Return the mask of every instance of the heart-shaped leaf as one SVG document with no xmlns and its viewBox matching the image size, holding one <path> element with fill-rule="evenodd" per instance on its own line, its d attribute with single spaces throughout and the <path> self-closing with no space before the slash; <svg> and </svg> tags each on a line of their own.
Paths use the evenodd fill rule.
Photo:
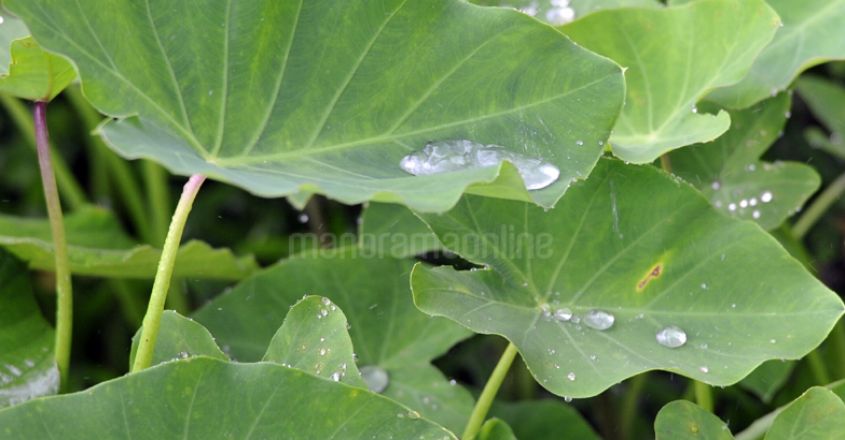
<svg viewBox="0 0 845 440">
<path fill-rule="evenodd" d="M 59 386 L 59 373 L 53 357 L 53 330 L 43 317 L 33 296 L 27 272 L 23 264 L 0 248 L 0 408 L 17 404 L 32 398 L 57 393 Z"/>
<path fill-rule="evenodd" d="M 497 167 L 477 168 L 434 176 L 411 176 L 398 167 L 402 157 L 431 141 L 461 139 L 499 146 L 548 161 L 560 169 L 560 178 L 549 187 L 527 194 L 520 178 L 510 182 L 505 196 L 529 199 L 550 207 L 574 180 L 590 173 L 621 107 L 624 87 L 620 67 L 575 45 L 551 28 L 511 10 L 479 7 L 455 0 L 353 2 L 260 0 L 247 3 L 185 0 L 151 1 L 144 4 L 106 0 L 51 0 L 39 2 L 9 0 L 6 5 L 22 17 L 41 45 L 72 58 L 79 69 L 86 96 L 103 114 L 129 118 L 104 125 L 101 131 L 107 142 L 124 157 L 149 157 L 179 174 L 201 173 L 234 184 L 265 197 L 319 192 L 350 205 L 372 199 L 404 203 L 424 211 L 442 211 L 452 206 L 469 185 L 496 180 Z"/>
<path fill-rule="evenodd" d="M 446 247 L 474 263 L 489 265 L 487 269 L 466 271 L 417 265 L 411 277 L 416 305 L 429 314 L 448 317 L 477 332 L 503 335 L 517 346 L 532 373 L 545 388 L 561 396 L 592 397 L 621 380 L 647 370 L 664 369 L 715 385 L 736 383 L 764 360 L 801 357 L 821 342 L 844 310 L 841 300 L 813 277 L 770 236 L 753 223 L 730 219 L 716 212 L 695 189 L 650 166 L 626 166 L 616 160 L 603 160 L 585 183 L 577 185 L 550 211 L 518 202 L 467 196 L 448 214 L 422 216 Z"/>
<path fill-rule="evenodd" d="M 491 414 L 507 421 L 519 440 L 571 439 L 586 440 L 600 440 L 600 438 L 574 408 L 552 399 L 512 402 L 495 402 L 491 410 Z"/>
<path fill-rule="evenodd" d="M 717 417 L 693 403 L 686 401 L 674 401 L 664 406 L 659 412 L 655 421 L 655 428 L 656 440 L 733 440 L 733 436 L 725 423 Z"/>
<path fill-rule="evenodd" d="M 273 337 L 265 354 L 263 360 L 302 370 L 318 376 L 360 387 L 367 388 L 355 363 L 352 341 L 347 332 L 347 320 L 342 311 L 327 298 L 316 296 L 308 296 L 296 303 L 287 314 L 282 325 Z"/>
<path fill-rule="evenodd" d="M 797 89 L 800 95 L 807 104 L 815 117 L 821 121 L 830 133 L 829 137 L 815 127 L 808 128 L 805 134 L 811 145 L 824 150 L 840 159 L 845 161 L 845 88 L 833 82 L 817 76 L 809 75 L 804 75 L 797 82 Z"/>
<path fill-rule="evenodd" d="M 563 27 L 563 32 L 579 44 L 610 58 L 626 68 L 627 93 L 625 106 L 610 139 L 615 154 L 624 160 L 637 163 L 651 162 L 664 153 L 683 146 L 713 140 L 728 129 L 731 117 L 722 112 L 716 115 L 697 113 L 695 106 L 705 95 L 716 88 L 736 83 L 746 74 L 757 54 L 769 43 L 779 23 L 777 15 L 761 0 L 703 0 L 681 7 L 607 10 L 592 14 Z"/>
<path fill-rule="evenodd" d="M 707 98 L 731 108 L 744 108 L 786 89 L 801 72 L 811 67 L 831 60 L 845 59 L 845 47 L 841 43 L 845 38 L 845 28 L 841 25 L 845 20 L 845 0 L 805 0 L 798 2 L 791 0 L 767 0 L 780 17 L 783 24 L 772 41 L 755 61 L 748 75 L 740 82 L 732 86 L 714 92 Z"/>
<path fill-rule="evenodd" d="M 663 6 L 656 0 L 571 0 L 564 2 L 553 0 L 471 0 L 473 3 L 486 6 L 498 6 L 515 8 L 526 14 L 537 18 L 553 25 L 562 25 L 591 13 L 606 9 L 613 9 L 627 7 L 658 7 Z"/>
<path fill-rule="evenodd" d="M 358 357 L 358 367 L 370 387 L 420 412 L 424 416 L 454 430 L 462 429 L 472 408 L 472 398 L 464 389 L 449 383 L 430 361 L 448 350 L 452 345 L 468 336 L 468 331 L 442 318 L 431 318 L 420 312 L 413 305 L 407 280 L 413 261 L 384 258 L 373 258 L 362 249 L 345 248 L 337 250 L 323 250 L 313 254 L 292 257 L 243 281 L 233 289 L 210 302 L 195 314 L 196 319 L 207 326 L 228 353 L 241 361 L 258 360 L 291 307 L 305 294 L 317 294 L 327 297 L 343 311 L 350 324 L 349 333 Z"/>
<path fill-rule="evenodd" d="M 65 217 L 65 226 L 68 244 L 68 253 L 71 270 L 73 274 L 117 278 L 152 278 L 155 274 L 161 251 L 147 245 L 137 245 L 122 230 L 116 219 L 107 211 L 96 208 L 83 208 Z M 214 249 L 201 241 L 189 241 L 179 249 L 174 275 L 178 277 L 188 277 L 210 279 L 238 280 L 257 270 L 257 264 L 253 257 L 236 257 L 228 249 Z M 53 250 L 49 222 L 45 219 L 28 219 L 0 214 L 0 246 L 4 247 L 35 269 L 53 270 L 54 264 Z"/>
<path fill-rule="evenodd" d="M 800 440 L 833 439 L 845 438 L 845 403 L 835 394 L 829 390 L 819 387 L 813 387 L 789 405 L 778 414 L 766 435 L 765 440 Z"/>
<path fill-rule="evenodd" d="M 162 315 L 153 355 L 152 365 L 175 360 L 183 359 L 193 356 L 205 356 L 222 360 L 230 360 L 220 349 L 212 336 L 205 327 L 189 318 L 183 316 L 172 310 L 165 310 Z M 140 338 L 141 331 L 140 329 L 133 335 L 129 366 L 133 365 Z"/>
<path fill-rule="evenodd" d="M 696 145 L 672 152 L 670 156 L 672 172 L 682 177 L 699 188 L 715 207 L 734 217 L 755 221 L 767 229 L 777 228 L 789 216 L 798 210 L 819 187 L 822 181 L 813 168 L 804 164 L 792 162 L 769 163 L 760 161 L 760 157 L 780 135 L 789 113 L 790 103 L 789 95 L 785 93 L 744 110 L 731 112 L 732 127 L 714 142 Z"/>
<path fill-rule="evenodd" d="M 68 440 L 90 439 L 92 435 L 107 439 L 222 438 L 348 439 L 369 438 L 374 431 L 385 437 L 408 439 L 454 439 L 449 432 L 390 400 L 363 390 L 313 376 L 272 363 L 242 364 L 230 363 L 204 357 L 197 357 L 182 361 L 166 363 L 104 383 L 83 392 L 36 400 L 0 411 L 0 425 L 5 439 L 59 438 Z"/>
</svg>

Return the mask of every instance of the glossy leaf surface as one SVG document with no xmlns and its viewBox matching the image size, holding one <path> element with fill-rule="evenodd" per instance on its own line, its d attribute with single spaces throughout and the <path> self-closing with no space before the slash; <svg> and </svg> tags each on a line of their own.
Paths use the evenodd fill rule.
<svg viewBox="0 0 845 440">
<path fill-rule="evenodd" d="M 661 154 L 686 145 L 713 140 L 726 131 L 731 123 L 727 113 L 709 114 L 696 113 L 695 106 L 706 94 L 716 88 L 737 82 L 746 74 L 756 56 L 771 40 L 779 23 L 777 15 L 761 0 L 700 0 L 684 6 L 655 9 L 622 9 L 601 11 L 564 26 L 561 30 L 576 42 L 615 61 L 626 68 L 626 104 L 610 139 L 615 155 L 629 162 L 646 163 L 657 159 Z"/>
<path fill-rule="evenodd" d="M 107 211 L 96 208 L 86 208 L 65 216 L 69 260 L 72 274 L 116 278 L 153 278 L 161 251 L 148 245 L 138 245 L 123 232 L 117 220 Z M 243 278 L 257 269 L 257 265 L 252 257 L 237 257 L 226 249 L 214 249 L 201 241 L 189 241 L 179 249 L 174 273 L 176 277 L 234 280 Z M 0 215 L 0 245 L 28 263 L 33 269 L 52 270 L 54 266 L 53 248 L 48 220 L 44 219 L 31 219 L 4 215 Z"/>
<path fill-rule="evenodd" d="M 211 438 L 364 439 L 376 432 L 383 438 L 454 439 L 450 433 L 389 400 L 360 389 L 316 377 L 272 363 L 244 364 L 230 363 L 203 357 L 163 364 L 101 384 L 84 392 L 32 401 L 0 412 L 0 429 L 6 439 L 62 438 L 70 440 L 91 438 L 93 432 L 100 438 L 116 439 Z"/>
<path fill-rule="evenodd" d="M 32 398 L 57 393 L 59 386 L 59 373 L 53 357 L 53 341 L 54 331 L 43 317 L 33 295 L 28 273 L 24 265 L 5 251 L 0 250 L 0 408 L 17 404 Z"/>
<path fill-rule="evenodd" d="M 351 327 L 349 332 L 358 360 L 358 369 L 385 372 L 388 380 L 383 394 L 409 406 L 423 415 L 453 430 L 462 430 L 471 410 L 473 400 L 465 390 L 449 383 L 437 369 L 430 365 L 431 360 L 447 351 L 452 345 L 468 336 L 469 332 L 443 318 L 431 318 L 420 312 L 413 306 L 408 281 L 412 261 L 384 258 L 373 258 L 358 254 L 361 250 L 354 248 L 324 250 L 314 254 L 292 257 L 243 281 L 232 290 L 213 300 L 195 314 L 196 319 L 207 326 L 227 352 L 241 362 L 260 359 L 274 334 L 284 320 L 289 308 L 304 295 L 316 294 L 329 298 L 345 315 Z"/>
<path fill-rule="evenodd" d="M 424 211 L 443 211 L 453 205 L 468 186 L 497 179 L 497 167 L 478 168 L 436 176 L 414 177 L 401 170 L 398 163 L 406 154 L 436 140 L 465 139 L 497 145 L 551 162 L 561 170 L 560 178 L 548 188 L 527 193 L 520 179 L 506 179 L 509 191 L 496 193 L 552 206 L 573 180 L 589 174 L 618 114 L 624 94 L 620 67 L 570 42 L 554 30 L 512 10 L 477 7 L 458 0 L 337 2 L 333 0 L 229 2 L 221 6 L 217 0 L 152 0 L 140 5 L 130 0 L 31 1 L 9 0 L 6 4 L 24 20 L 41 45 L 70 57 L 78 66 L 86 96 L 102 113 L 127 119 L 105 124 L 100 131 L 108 143 L 126 158 L 151 158 L 178 174 L 202 174 L 240 186 L 256 194 L 270 197 L 317 192 L 351 205 L 372 199 L 403 203 Z"/>
<path fill-rule="evenodd" d="M 670 153 L 672 172 L 692 183 L 707 197 L 716 208 L 733 217 L 754 221 L 767 229 L 773 229 L 781 225 L 791 214 L 795 213 L 820 186 L 822 180 L 813 168 L 805 164 L 794 162 L 763 162 L 759 158 L 781 135 L 785 123 L 790 113 L 790 99 L 785 93 L 744 110 L 731 112 L 732 127 L 715 141 L 692 146 Z"/>
<path fill-rule="evenodd" d="M 422 216 L 449 250 L 488 269 L 460 272 L 448 267 L 430 268 L 419 264 L 411 275 L 415 304 L 431 315 L 448 317 L 479 333 L 503 335 L 516 345 L 539 384 L 560 396 L 589 397 L 626 378 L 649 369 L 663 369 L 721 386 L 735 383 L 766 359 L 798 359 L 820 343 L 843 312 L 842 300 L 816 280 L 771 237 L 753 223 L 733 220 L 718 213 L 690 186 L 649 166 L 631 167 L 614 160 L 603 160 L 589 180 L 575 188 L 550 212 L 524 203 L 467 196 L 448 214 Z M 673 325 L 684 331 L 682 346 L 674 348 L 658 343 L 658 333 Z M 597 330 L 609 321 L 604 313 L 614 316 L 609 329 Z"/>
<path fill-rule="evenodd" d="M 730 440 L 734 439 L 726 424 L 717 417 L 691 402 L 682 400 L 669 403 L 660 410 L 655 421 L 655 428 L 656 440 Z"/>
</svg>

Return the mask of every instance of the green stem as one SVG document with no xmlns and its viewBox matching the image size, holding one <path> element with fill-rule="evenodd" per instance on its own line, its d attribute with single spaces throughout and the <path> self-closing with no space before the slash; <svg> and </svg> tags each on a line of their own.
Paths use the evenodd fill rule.
<svg viewBox="0 0 845 440">
<path fill-rule="evenodd" d="M 78 87 L 69 87 L 65 92 L 68 99 L 83 121 L 87 132 L 86 141 L 92 156 L 101 157 L 119 194 L 121 199 L 125 204 L 129 215 L 138 233 L 144 241 L 152 243 L 154 238 L 149 220 L 149 215 L 142 202 L 140 186 L 133 177 L 133 171 L 129 164 L 111 151 L 100 137 L 92 134 L 104 118 L 86 101 Z"/>
<path fill-rule="evenodd" d="M 806 357 L 812 373 L 817 385 L 824 385 L 830 383 L 830 376 L 824 361 L 822 358 L 818 349 L 816 349 L 808 354 Z"/>
<path fill-rule="evenodd" d="M 714 402 L 711 387 L 703 382 L 694 381 L 694 385 L 695 395 L 696 401 L 699 406 L 708 412 L 712 413 L 714 409 Z"/>
<path fill-rule="evenodd" d="M 161 246 L 165 239 L 168 227 L 168 219 L 167 215 L 171 210 L 171 204 L 170 193 L 168 189 L 167 174 L 161 166 L 146 159 L 143 163 L 143 179 L 147 195 L 147 201 L 152 219 L 152 228 L 155 239 L 153 242 L 156 246 Z"/>
<path fill-rule="evenodd" d="M 51 153 L 53 165 L 53 169 L 62 197 L 71 209 L 75 210 L 86 204 L 87 197 L 71 171 L 60 155 L 56 154 L 54 150 L 48 146 L 48 148 Z M 35 134 L 35 129 L 31 115 L 24 104 L 19 100 L 6 94 L 0 94 L 0 102 L 14 122 L 23 134 L 30 147 L 37 151 L 37 142 Z"/>
<path fill-rule="evenodd" d="M 647 381 L 648 374 L 644 373 L 632 378 L 626 391 L 620 418 L 620 423 L 621 427 L 620 431 L 625 438 L 633 438 L 634 423 L 638 411 L 637 407 L 642 390 Z"/>
<path fill-rule="evenodd" d="M 483 423 L 497 393 L 509 369 L 515 358 L 518 351 L 514 344 L 509 343 L 502 355 L 477 401 L 469 419 L 467 425 L 461 438 L 464 440 L 471 440 L 477 435 Z"/>
<path fill-rule="evenodd" d="M 661 168 L 668 173 L 672 173 L 672 170 L 671 161 L 668 155 L 669 154 L 664 154 L 660 156 L 660 160 Z"/>
<path fill-rule="evenodd" d="M 163 247 L 147 310 L 143 320 L 139 345 L 131 372 L 137 372 L 150 366 L 162 315 L 168 292 L 179 246 L 186 222 L 197 194 L 205 179 L 203 175 L 196 174 L 191 176 L 185 185 L 170 224 Z"/>
<path fill-rule="evenodd" d="M 845 174 L 842 174 L 821 193 L 793 226 L 792 231 L 794 235 L 798 240 L 802 239 L 825 213 L 845 192 Z"/>
<path fill-rule="evenodd" d="M 47 102 L 35 102 L 33 117 L 37 152 L 45 199 L 51 230 L 54 252 L 57 304 L 54 355 L 60 374 L 60 384 L 66 387 L 69 366 L 72 336 L 72 316 L 73 310 L 71 274 L 67 251 L 67 247 L 63 222 L 63 217 L 56 180 L 53 170 L 49 145 L 49 136 L 46 116 Z"/>
</svg>

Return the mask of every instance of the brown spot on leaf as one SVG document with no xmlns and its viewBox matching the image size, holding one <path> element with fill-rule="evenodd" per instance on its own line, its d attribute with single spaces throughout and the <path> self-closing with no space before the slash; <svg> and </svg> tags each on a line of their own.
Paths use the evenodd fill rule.
<svg viewBox="0 0 845 440">
<path fill-rule="evenodd" d="M 637 285 L 637 292 L 643 291 L 651 281 L 660 277 L 663 271 L 663 263 L 661 262 L 653 266 L 646 274 L 643 278 L 641 278 Z"/>
</svg>

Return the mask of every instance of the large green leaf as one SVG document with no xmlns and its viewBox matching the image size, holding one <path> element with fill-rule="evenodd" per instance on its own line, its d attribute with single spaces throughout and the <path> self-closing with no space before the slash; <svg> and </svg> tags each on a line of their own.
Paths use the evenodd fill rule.
<svg viewBox="0 0 845 440">
<path fill-rule="evenodd" d="M 11 62 L 6 73 L 0 75 L 0 92 L 8 93 L 17 97 L 34 101 L 50 101 L 75 79 L 76 75 L 72 65 L 65 59 L 60 56 L 43 51 L 31 36 L 11 41 Z"/>
<path fill-rule="evenodd" d="M 728 129 L 731 118 L 724 112 L 714 115 L 695 112 L 697 102 L 713 89 L 738 82 L 749 69 L 755 57 L 772 38 L 779 22 L 776 14 L 761 0 L 701 0 L 685 6 L 656 9 L 651 8 L 608 10 L 589 15 L 563 27 L 562 31 L 578 43 L 614 60 L 626 68 L 627 93 L 625 106 L 610 139 L 615 154 L 624 160 L 637 163 L 651 162 L 665 152 L 687 145 L 713 140 Z"/>
<path fill-rule="evenodd" d="M 412 261 L 383 258 L 368 258 L 355 248 L 346 248 L 290 258 L 243 281 L 233 289 L 210 302 L 195 314 L 196 319 L 207 326 L 228 353 L 239 360 L 258 360 L 291 307 L 305 294 L 317 294 L 327 297 L 343 311 L 351 326 L 349 333 L 358 357 L 358 367 L 375 389 L 451 429 L 461 430 L 471 411 L 472 399 L 464 389 L 450 384 L 437 369 L 430 365 L 431 360 L 445 352 L 458 341 L 468 336 L 468 332 L 447 320 L 429 317 L 417 310 L 411 300 L 408 278 Z"/>
<path fill-rule="evenodd" d="M 800 358 L 823 340 L 844 309 L 840 298 L 816 280 L 770 236 L 753 223 L 730 219 L 715 211 L 692 187 L 650 166 L 626 166 L 615 160 L 602 160 L 588 181 L 574 187 L 550 212 L 521 202 L 467 196 L 448 214 L 422 216 L 446 246 L 464 258 L 488 267 L 467 272 L 417 265 L 411 277 L 415 302 L 423 311 L 438 316 L 446 316 L 479 333 L 503 335 L 516 345 L 537 381 L 555 394 L 576 397 L 592 396 L 623 379 L 650 369 L 664 369 L 715 385 L 736 383 L 764 360 Z M 658 332 L 672 325 L 682 328 L 689 342 L 675 350 L 656 342 Z M 593 329 L 586 321 L 602 321 L 595 310 L 615 315 L 613 326 L 604 331 Z M 574 317 L 567 322 L 563 308 L 570 309 Z"/>
<path fill-rule="evenodd" d="M 220 350 L 211 334 L 200 324 L 171 310 L 165 310 L 162 316 L 154 350 L 152 364 L 154 365 L 169 361 L 187 358 L 193 356 L 205 356 L 222 360 L 228 360 L 227 356 Z M 135 356 L 140 340 L 141 328 L 133 335 L 129 366 L 133 365 Z"/>
<path fill-rule="evenodd" d="M 783 24 L 772 41 L 755 61 L 748 75 L 738 84 L 712 93 L 708 98 L 732 108 L 744 108 L 786 89 L 799 74 L 810 67 L 835 59 L 845 59 L 845 47 L 842 43 L 845 38 L 845 29 L 842 25 L 845 20 L 845 0 L 767 0 L 781 18 Z"/>
<path fill-rule="evenodd" d="M 832 440 L 845 438 L 845 403 L 835 394 L 829 390 L 819 387 L 815 387 L 810 389 L 780 412 L 775 419 L 765 438 L 767 440 L 813 440 L 828 439 Z"/>
<path fill-rule="evenodd" d="M 717 417 L 693 403 L 686 401 L 674 401 L 663 407 L 659 412 L 655 421 L 655 428 L 656 440 L 730 440 L 734 438 L 726 424 Z"/>
<path fill-rule="evenodd" d="M 506 421 L 520 440 L 573 439 L 584 440 L 600 440 L 600 438 L 574 408 L 552 399 L 512 402 L 495 402 L 491 410 L 491 414 Z"/>
<path fill-rule="evenodd" d="M 829 137 L 815 127 L 808 128 L 805 134 L 811 145 L 820 148 L 845 161 L 845 88 L 838 84 L 820 77 L 811 75 L 804 75 L 797 82 L 797 89 L 800 95 L 807 104 L 815 117 L 821 121 L 830 133 Z"/>
<path fill-rule="evenodd" d="M 149 0 L 140 5 L 132 0 L 27 1 L 8 0 L 8 6 L 22 17 L 41 45 L 70 57 L 78 66 L 86 96 L 104 114 L 120 117 L 138 115 L 103 125 L 101 133 L 112 147 L 124 156 L 153 158 L 177 174 L 203 173 L 263 196 L 285 196 L 297 193 L 322 193 L 348 204 L 372 199 L 404 203 L 425 211 L 442 211 L 453 205 L 467 186 L 496 179 L 496 167 L 480 168 L 437 176 L 413 177 L 399 169 L 401 157 L 433 140 L 467 139 L 541 157 L 561 169 L 560 179 L 550 187 L 527 194 L 519 179 L 508 181 L 510 190 L 499 194 L 553 205 L 573 180 L 587 175 L 598 158 L 621 106 L 624 87 L 620 67 L 570 42 L 553 29 L 512 10 L 478 7 L 458 0 L 338 2 L 334 0 L 261 0 L 220 4 L 217 0 Z"/>
<path fill-rule="evenodd" d="M 391 401 L 363 390 L 313 376 L 272 363 L 244 364 L 229 363 L 203 357 L 196 358 L 162 364 L 141 372 L 103 383 L 83 392 L 32 401 L 0 412 L 0 429 L 5 439 L 28 439 L 59 438 L 68 440 L 97 438 L 112 439 L 220 438 L 235 439 L 264 438 L 307 439 L 370 439 L 375 432 L 379 438 L 451 439 L 454 435 Z"/>
<path fill-rule="evenodd" d="M 426 225 L 407 208 L 401 205 L 378 203 L 369 203 L 362 212 L 359 229 L 359 239 L 361 247 L 368 250 L 377 255 L 384 255 L 401 258 L 414 256 L 442 249 L 442 245 L 437 238 Z"/>
<path fill-rule="evenodd" d="M 53 330 L 43 317 L 33 296 L 27 272 L 23 264 L 0 248 L 0 408 L 19 403 L 32 398 L 55 393 L 59 387 L 59 373 L 53 357 Z"/>
<path fill-rule="evenodd" d="M 278 363 L 305 371 L 317 376 L 357 386 L 366 387 L 356 366 L 355 362 L 352 342 L 347 331 L 347 321 L 344 313 L 327 298 L 316 296 L 307 296 L 298 302 L 289 310 L 282 325 L 272 339 L 262 360 Z"/>
<path fill-rule="evenodd" d="M 561 25 L 591 13 L 606 9 L 611 9 L 629 7 L 659 7 L 663 5 L 657 0 L 573 0 L 565 2 L 556 2 L 552 0 L 471 0 L 472 3 L 487 6 L 498 6 L 515 8 L 526 14 L 547 22 L 553 25 Z"/>
<path fill-rule="evenodd" d="M 74 274 L 118 278 L 150 278 L 154 277 L 161 251 L 148 245 L 137 245 L 123 232 L 117 220 L 107 211 L 96 208 L 85 208 L 66 216 L 65 222 L 68 244 L 68 253 L 71 270 Z M 174 275 L 178 277 L 235 280 L 243 278 L 257 269 L 257 264 L 252 257 L 236 257 L 228 249 L 214 249 L 201 241 L 189 241 L 179 249 Z M 49 224 L 46 219 L 30 219 L 0 214 L 0 246 L 4 247 L 35 269 L 52 270 L 54 266 L 53 247 Z"/>
<path fill-rule="evenodd" d="M 744 110 L 731 112 L 732 127 L 714 142 L 696 145 L 672 152 L 670 156 L 672 172 L 682 177 L 699 188 L 714 206 L 731 216 L 755 221 L 767 229 L 777 228 L 788 217 L 799 209 L 821 184 L 820 178 L 813 168 L 804 164 L 792 162 L 769 163 L 760 161 L 760 157 L 780 135 L 789 113 L 791 99 L 785 93 Z"/>
</svg>

